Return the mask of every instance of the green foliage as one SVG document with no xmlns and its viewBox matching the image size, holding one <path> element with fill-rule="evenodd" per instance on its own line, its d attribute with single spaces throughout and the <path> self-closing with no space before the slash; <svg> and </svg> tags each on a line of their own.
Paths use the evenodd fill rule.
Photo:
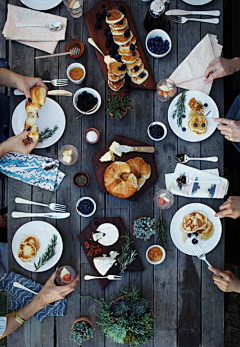
<svg viewBox="0 0 240 347">
<path fill-rule="evenodd" d="M 121 302 L 117 302 L 112 305 L 111 309 L 114 317 L 119 317 L 123 315 L 124 314 L 129 311 L 130 307 L 129 309 L 129 303 L 123 300 L 119 301 Z"/>
<path fill-rule="evenodd" d="M 177 102 L 175 106 L 176 106 L 176 108 L 173 113 L 172 117 L 174 120 L 177 115 L 177 123 L 178 127 L 182 127 L 182 115 L 186 112 L 185 107 L 186 95 L 186 91 L 184 91 L 180 97 L 179 97 Z"/>
<path fill-rule="evenodd" d="M 132 100 L 127 98 L 129 97 L 125 94 L 122 95 L 122 97 L 117 96 L 117 95 L 115 92 L 113 96 L 108 95 L 107 97 L 106 104 L 106 113 L 111 115 L 112 118 L 120 119 L 125 113 L 128 108 L 132 108 L 130 104 L 132 101 Z"/>
<path fill-rule="evenodd" d="M 37 265 L 34 261 L 35 272 L 37 270 L 54 256 L 56 252 L 55 253 L 55 249 L 57 242 L 57 236 L 55 235 L 53 235 L 52 240 L 51 238 L 50 245 L 49 243 L 45 252 L 39 259 Z"/>
<path fill-rule="evenodd" d="M 163 218 L 162 214 L 162 210 L 160 210 L 160 215 L 159 219 L 157 223 L 156 230 L 158 233 L 158 242 L 162 245 L 164 249 L 167 249 L 167 238 L 168 240 L 167 233 L 167 229 L 168 231 L 167 225 L 164 219 Z"/>
<path fill-rule="evenodd" d="M 132 249 L 130 247 L 133 242 L 133 241 L 130 237 L 129 233 L 125 232 L 125 235 L 122 235 L 121 238 L 124 238 L 124 243 L 122 247 L 122 252 L 118 259 L 118 261 L 120 265 L 121 273 L 125 273 L 124 272 L 127 268 L 135 259 L 137 255 L 137 251 Z"/>
<path fill-rule="evenodd" d="M 93 333 L 94 329 L 89 323 L 90 322 L 82 321 L 78 321 L 80 322 L 75 323 L 70 333 L 70 337 L 69 339 L 74 341 L 75 342 L 79 345 L 81 345 L 85 339 L 86 340 L 89 339 L 93 337 Z"/>
<path fill-rule="evenodd" d="M 48 128 L 48 127 L 44 129 L 44 130 L 40 132 L 39 137 L 39 143 L 41 143 L 45 140 L 53 136 L 56 131 L 58 130 L 58 126 L 56 124 L 53 129 Z"/>
</svg>

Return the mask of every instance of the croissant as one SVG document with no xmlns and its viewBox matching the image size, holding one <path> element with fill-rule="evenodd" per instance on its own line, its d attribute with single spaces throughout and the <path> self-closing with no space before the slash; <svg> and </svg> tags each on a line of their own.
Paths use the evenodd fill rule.
<svg viewBox="0 0 240 347">
<path fill-rule="evenodd" d="M 28 134 L 28 138 L 30 138 L 34 141 L 36 141 L 39 139 L 39 135 L 37 126 L 35 124 L 37 120 L 38 116 L 38 112 L 43 105 L 44 105 L 46 97 L 46 89 L 40 86 L 37 86 L 32 89 L 31 94 L 31 96 L 32 102 L 26 101 L 25 109 L 27 114 L 27 116 L 24 127 L 26 129 L 31 128 L 30 132 Z"/>
</svg>

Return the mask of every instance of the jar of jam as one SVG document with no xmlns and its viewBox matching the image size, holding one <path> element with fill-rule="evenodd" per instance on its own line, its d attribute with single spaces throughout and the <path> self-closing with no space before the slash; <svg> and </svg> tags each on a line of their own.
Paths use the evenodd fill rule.
<svg viewBox="0 0 240 347">
<path fill-rule="evenodd" d="M 161 4 L 164 2 L 161 0 L 154 0 L 150 5 L 150 6 L 144 21 L 144 26 L 148 33 L 149 32 L 155 29 L 161 29 L 167 32 L 168 33 L 171 29 L 171 25 L 165 14 L 165 13 L 169 8 L 170 4 L 170 0 L 167 0 L 165 4 Z"/>
</svg>

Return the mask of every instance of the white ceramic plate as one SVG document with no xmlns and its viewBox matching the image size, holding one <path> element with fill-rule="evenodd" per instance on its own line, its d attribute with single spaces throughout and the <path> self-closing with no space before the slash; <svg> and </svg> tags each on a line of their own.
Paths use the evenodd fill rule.
<svg viewBox="0 0 240 347">
<path fill-rule="evenodd" d="M 186 3 L 192 5 L 199 6 L 207 4 L 211 2 L 213 0 L 182 0 Z"/>
<path fill-rule="evenodd" d="M 177 126 L 177 119 L 172 119 L 172 115 L 176 108 L 176 104 L 179 98 L 182 94 L 177 95 L 172 101 L 169 107 L 168 112 L 168 121 L 170 126 L 172 130 L 177 136 L 186 141 L 193 142 L 197 142 L 202 141 L 206 139 L 211 136 L 216 129 L 217 125 L 212 118 L 208 117 L 207 118 L 208 123 L 207 130 L 204 134 L 200 135 L 195 134 L 188 129 L 189 114 L 191 110 L 188 104 L 189 100 L 194 97 L 197 101 L 201 101 L 202 104 L 207 103 L 209 108 L 212 112 L 214 118 L 219 118 L 219 112 L 216 104 L 213 99 L 209 96 L 205 94 L 198 91 L 186 91 L 186 98 L 185 105 L 186 113 L 185 111 L 186 118 L 182 118 L 182 128 Z M 186 128 L 185 132 L 181 129 Z M 200 100 L 199 98 L 200 95 Z"/>
<path fill-rule="evenodd" d="M 39 111 L 38 114 L 39 118 L 37 119 L 36 124 L 38 128 L 39 133 L 47 127 L 53 129 L 56 124 L 58 128 L 54 135 L 48 139 L 45 140 L 41 143 L 37 144 L 36 148 L 44 148 L 48 147 L 52 145 L 58 141 L 62 135 L 65 129 L 66 124 L 66 120 L 64 112 L 60 106 L 57 102 L 47 97 L 45 103 Z M 25 107 L 26 100 L 23 100 L 15 109 L 13 113 L 12 120 L 12 126 L 14 134 L 17 135 L 23 131 L 26 118 L 26 114 Z"/>
<path fill-rule="evenodd" d="M 26 223 L 19 228 L 16 232 L 13 238 L 12 243 L 12 251 L 15 259 L 18 263 L 20 265 L 25 269 L 32 272 L 35 270 L 34 263 L 38 262 L 40 256 L 45 252 L 47 247 L 50 242 L 53 235 L 57 235 L 56 253 L 53 257 L 35 272 L 42 272 L 47 270 L 53 267 L 59 260 L 61 256 L 63 249 L 63 244 L 61 236 L 56 228 L 50 224 L 46 222 L 40 221 L 32 221 L 27 223 Z M 30 235 L 36 236 L 39 239 L 40 247 L 36 255 L 32 260 L 28 262 L 24 262 L 17 256 L 20 243 L 21 243 L 25 236 Z"/>
<path fill-rule="evenodd" d="M 53 8 L 59 5 L 62 1 L 63 0 L 20 0 L 24 5 L 32 9 L 37 10 L 48 10 Z"/>
<path fill-rule="evenodd" d="M 208 253 L 216 247 L 221 237 L 222 233 L 222 225 L 220 219 L 214 216 L 216 212 L 213 209 L 206 205 L 198 203 L 193 203 L 184 206 L 176 212 L 172 219 L 170 227 L 170 234 L 173 242 L 177 248 L 181 251 L 186 254 L 196 256 L 192 248 L 192 242 L 191 242 L 194 237 L 188 238 L 184 244 L 182 240 L 181 224 L 184 217 L 185 216 L 194 211 L 202 211 L 206 213 L 208 219 L 213 223 L 214 227 L 214 232 L 211 238 L 205 241 L 201 240 L 197 237 L 199 246 L 204 253 Z"/>
</svg>

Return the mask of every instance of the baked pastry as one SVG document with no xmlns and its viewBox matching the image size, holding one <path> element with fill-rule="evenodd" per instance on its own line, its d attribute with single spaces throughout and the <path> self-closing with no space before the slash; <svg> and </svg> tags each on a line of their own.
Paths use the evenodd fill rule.
<svg viewBox="0 0 240 347">
<path fill-rule="evenodd" d="M 190 215 L 196 217 L 198 222 L 198 233 L 199 231 L 199 230 L 204 229 L 207 224 L 207 219 L 208 221 L 206 214 L 202 211 L 195 211 L 190 214 Z"/>
<path fill-rule="evenodd" d="M 125 45 L 132 40 L 133 35 L 131 31 L 130 30 L 130 35 L 127 37 L 126 37 L 123 35 L 116 35 L 118 36 L 114 35 L 116 36 L 113 35 L 113 39 L 116 44 L 121 45 L 119 46 Z"/>
<path fill-rule="evenodd" d="M 134 194 L 137 190 L 138 188 L 137 179 L 135 175 L 129 172 L 131 172 L 130 166 L 127 163 L 123 162 L 114 162 L 107 167 L 104 173 L 104 182 L 106 190 L 112 195 L 113 195 L 120 198 L 128 198 Z M 127 179 L 128 180 L 123 180 L 122 175 L 125 173 L 130 173 Z"/>
<path fill-rule="evenodd" d="M 123 55 L 122 54 L 121 59 L 123 63 L 130 64 L 136 62 L 138 58 L 139 60 L 140 56 L 138 51 L 137 51 L 135 51 L 135 55 Z"/>
<path fill-rule="evenodd" d="M 134 68 L 130 69 L 127 70 L 127 74 L 131 77 L 135 77 L 141 74 L 144 70 L 144 65 L 143 63 L 137 68 L 139 68 L 138 71 L 134 71 L 136 70 Z"/>
<path fill-rule="evenodd" d="M 37 237 L 35 236 L 27 235 L 29 236 L 27 236 L 23 239 L 22 243 L 27 243 L 29 242 L 33 244 L 36 248 L 37 251 L 40 247 L 40 243 Z"/>
<path fill-rule="evenodd" d="M 142 73 L 139 75 L 135 77 L 133 77 L 131 78 L 132 82 L 136 83 L 134 84 L 139 84 L 139 85 L 146 81 L 149 75 L 147 70 L 145 68 Z M 141 74 L 146 74 L 142 77 L 141 78 Z"/>
<path fill-rule="evenodd" d="M 112 62 L 108 64 L 108 74 L 113 74 L 117 76 L 125 75 L 126 70 L 118 70 L 117 68 L 122 66 L 122 63 L 118 62 Z"/>
<path fill-rule="evenodd" d="M 188 105 L 191 109 L 192 110 L 196 112 L 199 112 L 200 113 L 203 108 L 203 105 L 202 104 L 195 100 L 195 98 L 191 98 L 188 104 Z"/>
<path fill-rule="evenodd" d="M 198 222 L 197 218 L 193 216 L 188 215 L 184 217 L 182 223 L 182 230 L 187 233 L 193 233 L 197 231 L 198 227 Z"/>
<path fill-rule="evenodd" d="M 150 165 L 146 163 L 143 159 L 139 157 L 135 157 L 126 161 L 126 163 L 130 166 L 131 172 L 132 173 L 138 178 L 139 176 L 143 178 L 147 179 L 150 177 L 151 173 L 151 169 Z"/>
<path fill-rule="evenodd" d="M 44 105 L 46 97 L 46 89 L 40 86 L 37 86 L 32 89 L 31 94 L 31 96 L 32 102 L 26 101 L 25 109 L 27 114 L 27 118 L 25 122 L 24 128 L 26 129 L 31 128 L 30 132 L 28 134 L 28 138 L 30 138 L 34 141 L 36 141 L 39 139 L 39 135 L 37 127 L 35 124 L 37 120 L 38 116 L 38 112 L 43 105 Z"/>
<path fill-rule="evenodd" d="M 128 22 L 125 16 L 122 21 L 123 23 L 121 24 L 118 22 L 114 24 L 109 23 L 110 28 L 116 30 L 121 30 L 127 27 Z"/>
<path fill-rule="evenodd" d="M 129 49 L 132 43 L 134 46 L 136 43 L 136 38 L 133 36 L 131 40 L 127 43 L 122 45 L 121 46 L 122 49 Z"/>
<path fill-rule="evenodd" d="M 128 55 L 126 56 L 132 55 L 132 52 L 129 48 L 125 49 L 124 49 L 120 46 L 119 45 L 118 52 L 121 56 L 124 55 Z"/>
<path fill-rule="evenodd" d="M 117 76 L 113 74 L 108 74 L 108 80 L 112 81 L 113 82 L 117 82 L 124 78 L 125 74 L 123 74 L 119 76 Z"/>
<path fill-rule="evenodd" d="M 106 17 L 106 23 L 111 24 L 111 25 L 119 22 L 120 21 L 124 18 L 124 14 L 118 10 L 114 9 L 109 11 L 110 15 L 109 17 Z"/>
<path fill-rule="evenodd" d="M 205 227 L 200 230 L 196 231 L 201 235 L 200 238 L 200 239 L 204 239 L 206 236 L 207 235 L 212 231 L 213 227 L 213 226 L 212 222 L 208 219 L 207 218 L 207 223 Z"/>
<path fill-rule="evenodd" d="M 123 29 L 117 30 L 110 27 L 110 28 L 112 35 L 117 35 L 115 36 L 122 35 L 123 35 L 126 29 L 128 29 L 128 27 L 127 27 Z"/>
<path fill-rule="evenodd" d="M 142 62 L 142 61 L 139 57 L 134 63 L 126 64 L 127 68 L 127 69 L 131 69 L 135 67 L 136 66 L 141 66 Z"/>
<path fill-rule="evenodd" d="M 198 135 L 204 134 L 207 130 L 207 127 L 208 123 L 206 117 L 200 114 L 196 113 L 191 117 L 190 118 L 188 122 L 188 126 L 190 131 Z"/>
<path fill-rule="evenodd" d="M 27 262 L 34 258 L 36 256 L 37 252 L 36 248 L 33 243 L 29 242 L 23 242 L 25 243 L 21 243 L 18 252 L 18 256 L 23 262 Z"/>
<path fill-rule="evenodd" d="M 108 79 L 108 84 L 110 88 L 114 91 L 118 91 L 124 86 L 125 80 L 126 79 L 122 79 L 116 82 L 114 82 Z"/>
</svg>

